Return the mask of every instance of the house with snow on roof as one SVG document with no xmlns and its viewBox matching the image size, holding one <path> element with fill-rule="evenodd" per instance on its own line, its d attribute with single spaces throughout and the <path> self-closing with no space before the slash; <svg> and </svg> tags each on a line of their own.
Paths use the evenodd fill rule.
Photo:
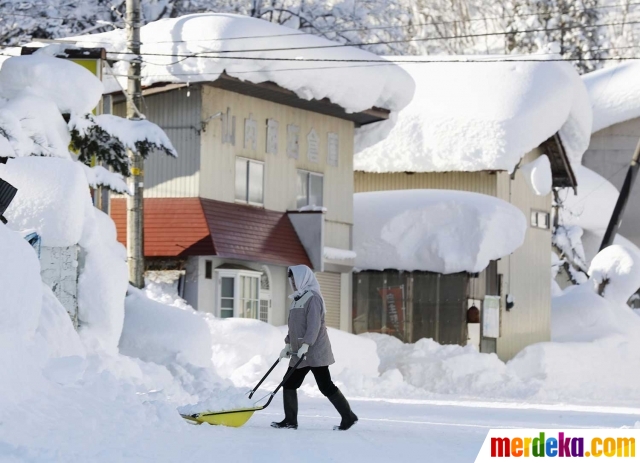
<svg viewBox="0 0 640 463">
<path fill-rule="evenodd" d="M 144 115 L 166 131 L 179 154 L 177 159 L 148 158 L 145 165 L 144 248 L 148 270 L 183 270 L 186 276 L 179 283 L 180 294 L 195 308 L 222 317 L 249 317 L 279 325 L 286 324 L 289 290 L 286 273 L 288 265 L 306 264 L 316 272 L 327 305 L 326 325 L 350 331 L 351 313 L 351 272 L 355 259 L 352 245 L 354 132 L 363 126 L 385 120 L 409 102 L 415 85 L 409 75 L 395 64 L 374 72 L 350 66 L 349 59 L 380 59 L 376 56 L 355 48 L 332 48 L 336 43 L 253 18 L 226 14 L 200 14 L 153 22 L 142 27 Z M 127 40 L 122 30 L 75 38 L 80 46 L 103 47 L 109 51 L 108 59 L 116 61 L 111 75 L 126 75 L 125 49 Z M 107 104 L 115 114 L 124 115 L 125 101 L 120 88 L 126 81 L 111 79 Z M 117 225 L 119 241 L 126 243 L 126 207 L 124 199 L 112 199 L 111 215 Z M 324 64 L 313 59 L 347 60 Z"/>
<path fill-rule="evenodd" d="M 514 57 L 498 62 L 493 58 L 468 57 L 425 63 L 410 63 L 413 57 L 401 65 L 416 81 L 415 99 L 395 118 L 366 127 L 358 136 L 355 160 L 354 247 L 357 255 L 354 288 L 353 328 L 355 333 L 374 331 L 393 334 L 410 343 L 428 337 L 444 344 L 476 344 L 482 352 L 496 352 L 501 359 L 509 359 L 527 345 L 550 339 L 550 255 L 552 251 L 552 189 L 578 187 L 571 163 L 578 162 L 588 145 L 591 127 L 591 115 L 586 91 L 577 73 L 566 63 L 537 61 L 535 57 Z M 433 61 L 433 57 L 420 57 L 425 61 Z"/>
</svg>

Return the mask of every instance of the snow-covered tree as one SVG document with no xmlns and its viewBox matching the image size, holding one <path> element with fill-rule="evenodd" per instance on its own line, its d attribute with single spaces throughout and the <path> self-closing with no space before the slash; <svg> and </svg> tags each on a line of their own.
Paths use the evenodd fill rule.
<svg viewBox="0 0 640 463">
<path fill-rule="evenodd" d="M 576 60 L 574 64 L 580 72 L 588 72 L 597 68 L 599 64 L 598 60 L 604 56 L 603 45 L 605 41 L 601 30 L 598 26 L 600 17 L 599 0 L 582 0 L 578 1 L 564 0 L 516 0 L 506 8 L 510 17 L 507 23 L 507 31 L 514 33 L 508 35 L 505 44 L 508 52 L 525 53 L 541 52 L 557 53 L 566 59 Z"/>
<path fill-rule="evenodd" d="M 88 166 L 97 161 L 114 172 L 109 177 L 109 170 L 102 168 L 100 172 L 90 174 L 96 183 L 121 191 L 128 191 L 121 176 L 128 176 L 130 161 L 127 155 L 127 149 L 137 151 L 144 157 L 155 150 L 174 156 L 178 155 L 166 134 L 157 125 L 145 120 L 132 121 L 111 115 L 93 116 L 91 112 L 101 98 L 103 86 L 95 76 L 80 66 L 70 61 L 52 57 L 46 48 L 31 56 L 13 57 L 4 62 L 0 72 L 0 157 L 47 156 L 74 159 L 70 149 L 74 151 L 78 161 Z M 55 75 L 57 79 L 43 80 L 42 75 Z"/>
</svg>

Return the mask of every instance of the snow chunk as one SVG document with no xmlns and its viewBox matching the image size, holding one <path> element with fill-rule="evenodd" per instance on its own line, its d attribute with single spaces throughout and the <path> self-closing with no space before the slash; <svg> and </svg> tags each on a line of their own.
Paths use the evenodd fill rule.
<svg viewBox="0 0 640 463">
<path fill-rule="evenodd" d="M 232 410 L 254 407 L 256 402 L 264 394 L 258 394 L 249 400 L 247 392 L 240 392 L 236 387 L 229 387 L 212 391 L 211 395 L 206 399 L 195 404 L 186 405 L 178 408 L 179 413 L 186 415 L 191 415 L 204 412 Z M 261 406 L 265 402 L 260 402 Z"/>
<path fill-rule="evenodd" d="M 640 63 L 634 62 L 627 62 L 586 74 L 582 78 L 588 91 L 593 111 L 593 121 L 592 132 L 596 132 L 615 124 L 640 117 Z"/>
<path fill-rule="evenodd" d="M 97 188 L 99 186 L 103 186 L 114 192 L 119 193 L 132 194 L 126 182 L 121 174 L 112 172 L 101 166 L 90 167 L 83 164 L 82 165 L 84 169 L 88 184 L 93 188 Z"/>
<path fill-rule="evenodd" d="M 611 245 L 599 252 L 592 261 L 589 269 L 590 281 L 593 288 L 597 291 L 604 285 L 604 291 L 601 295 L 606 299 L 619 304 L 625 304 L 630 297 L 640 288 L 640 255 L 629 249 L 619 245 Z"/>
<path fill-rule="evenodd" d="M 155 56 L 142 64 L 143 87 L 160 82 L 193 82 L 214 81 L 224 72 L 231 76 L 254 83 L 270 81 L 294 92 L 301 98 L 309 100 L 327 98 L 350 112 L 364 111 L 375 106 L 395 111 L 399 110 L 408 104 L 413 94 L 414 86 L 412 79 L 402 70 L 394 65 L 380 66 L 373 72 L 366 67 L 354 67 L 352 62 L 332 62 L 330 67 L 320 63 L 298 59 L 385 60 L 378 56 L 355 47 L 333 47 L 336 43 L 319 37 L 294 31 L 289 28 L 251 17 L 229 14 L 203 13 L 151 22 L 141 28 L 142 53 L 178 55 L 203 55 L 178 60 L 170 56 Z M 124 29 L 74 38 L 80 46 L 103 47 L 110 51 L 126 52 L 126 37 Z M 263 60 L 275 57 L 288 58 L 292 61 L 277 61 Z M 128 55 L 109 54 L 120 59 L 130 59 Z M 117 73 L 126 75 L 126 68 L 120 66 Z M 262 60 L 233 59 L 233 57 L 257 58 Z M 280 49 L 276 55 L 267 49 Z M 126 87 L 126 78 L 122 78 L 121 86 Z M 330 48 L 308 48 L 296 50 L 301 47 L 324 47 Z M 220 52 L 225 53 L 224 58 L 218 58 Z"/>
<path fill-rule="evenodd" d="M 583 166 L 573 164 L 573 169 L 579 186 L 577 196 L 570 190 L 566 188 L 561 196 L 563 207 L 561 219 L 564 225 L 576 225 L 586 230 L 597 232 L 604 234 L 619 194 L 618 190 L 606 179 L 595 172 Z"/>
<path fill-rule="evenodd" d="M 354 195 L 354 249 L 357 253 L 356 268 L 382 270 L 388 268 L 411 271 L 420 270 L 449 274 L 463 271 L 480 272 L 493 260 L 503 257 L 513 252 L 523 244 L 528 222 L 518 208 L 497 198 L 477 193 L 439 190 L 403 190 L 381 192 L 359 193 Z"/>
<path fill-rule="evenodd" d="M 591 129 L 591 114 L 587 92 L 578 75 L 569 63 L 535 61 L 535 55 L 526 57 L 529 62 L 449 62 L 447 57 L 430 65 L 405 63 L 401 65 L 414 78 L 417 88 L 412 102 L 393 119 L 365 129 L 356 140 L 355 170 L 370 172 L 432 172 L 498 170 L 512 171 L 524 155 L 558 132 L 570 159 L 578 163 L 589 144 Z M 431 55 L 423 59 L 434 60 Z M 385 140 L 375 144 L 388 134 Z M 465 58 L 455 57 L 457 61 Z"/>
<path fill-rule="evenodd" d="M 55 104 L 51 99 L 32 94 L 28 89 L 14 96 L 0 107 L 0 125 L 5 131 L 7 136 L 6 140 L 12 148 L 13 154 L 6 147 L 7 154 L 2 155 L 9 157 L 14 157 L 35 155 L 40 156 L 53 156 L 67 159 L 71 158 L 69 152 L 70 135 L 65 122 Z"/>
<path fill-rule="evenodd" d="M 38 96 L 52 99 L 61 113 L 70 113 L 74 112 L 82 114 L 88 113 L 97 106 L 103 91 L 103 86 L 99 79 L 83 67 L 71 61 L 52 57 L 44 54 L 36 54 L 32 55 L 12 57 L 4 61 L 0 70 L 0 96 L 4 98 L 12 98 L 17 94 L 26 89 Z"/>
<path fill-rule="evenodd" d="M 63 159 L 43 157 L 26 157 L 9 160 L 6 165 L 0 165 L 0 176 L 19 190 L 5 214 L 11 228 L 15 230 L 33 229 L 41 236 L 43 246 L 62 247 L 74 245 L 80 241 L 85 221 L 85 204 L 90 201 L 89 190 L 83 169 L 79 163 Z"/>
<path fill-rule="evenodd" d="M 156 124 L 146 120 L 130 120 L 107 114 L 93 117 L 96 124 L 108 133 L 114 136 L 122 142 L 126 148 L 144 153 L 139 144 L 143 143 L 151 145 L 156 148 L 164 148 L 169 155 L 177 157 L 178 155 L 170 140 L 164 131 Z"/>
<path fill-rule="evenodd" d="M 354 251 L 330 247 L 325 246 L 323 254 L 324 259 L 333 260 L 351 260 L 356 258 L 356 254 Z"/>
<path fill-rule="evenodd" d="M 40 278 L 40 265 L 36 254 L 33 249 L 19 234 L 12 231 L 4 225 L 0 223 L 0 257 L 2 261 L 0 268 L 0 336 L 17 335 L 28 339 L 33 336 L 38 326 L 42 301 L 42 282 Z"/>
<path fill-rule="evenodd" d="M 210 333 L 206 323 L 197 313 L 168 306 L 148 299 L 142 291 L 130 287 L 126 301 L 124 325 L 119 345 L 121 353 L 147 361 L 168 365 L 177 359 L 190 364 L 202 367 L 210 367 L 212 354 L 211 347 L 212 342 Z"/>
<path fill-rule="evenodd" d="M 533 161 L 524 165 L 520 168 L 527 182 L 535 194 L 539 196 L 546 196 L 551 192 L 552 186 L 552 175 L 550 163 L 548 158 L 546 155 L 542 155 Z"/>
</svg>

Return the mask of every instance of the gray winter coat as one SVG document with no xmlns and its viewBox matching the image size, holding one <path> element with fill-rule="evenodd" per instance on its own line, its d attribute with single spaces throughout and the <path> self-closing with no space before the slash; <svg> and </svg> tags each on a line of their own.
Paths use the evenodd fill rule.
<svg viewBox="0 0 640 463">
<path fill-rule="evenodd" d="M 305 343 L 310 346 L 305 359 L 297 368 L 328 366 L 335 362 L 326 328 L 322 296 L 309 289 L 292 302 L 289 314 L 288 323 L 289 332 L 284 341 L 290 344 L 293 353 L 297 352 L 299 347 Z M 300 358 L 293 354 L 289 365 L 293 368 Z"/>
</svg>

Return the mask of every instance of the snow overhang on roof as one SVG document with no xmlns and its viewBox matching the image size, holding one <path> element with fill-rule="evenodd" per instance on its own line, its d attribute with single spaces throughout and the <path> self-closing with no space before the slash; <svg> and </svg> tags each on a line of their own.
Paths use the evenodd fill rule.
<svg viewBox="0 0 640 463">
<path fill-rule="evenodd" d="M 615 124 L 640 117 L 640 62 L 626 62 L 621 64 L 585 74 L 582 79 L 588 91 L 593 112 L 593 123 L 592 132 L 594 133 Z"/>
<path fill-rule="evenodd" d="M 495 260 L 512 253 L 523 244 L 527 227 L 527 220 L 518 208 L 498 198 L 472 192 L 437 190 L 398 190 L 390 191 L 360 193 L 354 194 L 354 219 L 353 236 L 357 270 L 377 270 L 392 269 L 410 271 L 428 271 L 446 274 L 466 271 L 474 274 L 486 268 L 491 260 Z"/>
<path fill-rule="evenodd" d="M 417 85 L 414 100 L 394 118 L 363 128 L 356 140 L 355 170 L 370 172 L 429 172 L 497 170 L 512 171 L 524 155 L 558 133 L 570 162 L 579 162 L 589 143 L 592 118 L 587 92 L 579 76 L 569 63 L 544 61 L 542 56 L 532 56 L 444 58 L 437 62 L 431 56 L 393 59 L 430 61 L 426 63 L 403 62 L 402 66 L 413 77 Z"/>
<path fill-rule="evenodd" d="M 354 66 L 352 61 L 385 60 L 378 56 L 357 48 L 343 46 L 335 42 L 251 17 L 229 14 L 206 13 L 160 20 L 141 27 L 142 56 L 142 85 L 149 86 L 159 83 L 216 82 L 224 73 L 241 81 L 260 84 L 269 82 L 292 92 L 302 100 L 326 101 L 339 106 L 347 113 L 359 113 L 378 108 L 394 112 L 406 106 L 413 96 L 414 84 L 410 76 L 396 64 L 377 65 L 374 73 L 365 66 Z M 109 60 L 118 60 L 114 67 L 115 75 L 126 76 L 127 71 L 126 36 L 124 29 L 105 33 L 64 39 L 82 46 L 107 48 Z M 124 86 L 127 77 L 119 77 L 120 84 Z"/>
</svg>

